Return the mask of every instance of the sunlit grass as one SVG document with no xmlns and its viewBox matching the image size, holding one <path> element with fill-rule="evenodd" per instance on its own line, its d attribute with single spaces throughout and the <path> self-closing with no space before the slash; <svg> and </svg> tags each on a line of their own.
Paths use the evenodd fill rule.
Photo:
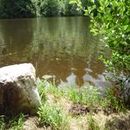
<svg viewBox="0 0 130 130">
<path fill-rule="evenodd" d="M 111 88 L 109 88 L 102 94 L 100 90 L 98 88 L 88 85 L 90 86 L 85 86 L 81 87 L 73 86 L 59 87 L 54 83 L 56 82 L 50 82 L 47 80 L 42 80 L 38 79 L 37 81 L 37 85 L 38 89 L 42 102 L 37 112 L 37 115 L 39 124 L 40 125 L 36 127 L 42 127 L 46 129 L 57 130 L 66 130 L 75 129 L 76 126 L 80 129 L 90 130 L 99 130 L 99 126 L 98 125 L 97 120 L 95 120 L 94 115 L 103 112 L 103 114 L 120 113 L 118 112 L 124 111 L 125 107 L 122 100 L 119 97 L 115 96 L 115 94 Z M 22 130 L 24 125 L 24 116 L 25 115 L 21 114 L 20 115 L 7 120 L 5 116 L 1 116 L 0 119 L 0 130 L 6 130 L 4 129 L 15 130 Z M 84 108 L 88 109 L 84 113 Z M 73 108 L 75 109 L 73 112 Z M 78 112 L 78 114 L 74 113 Z"/>
<path fill-rule="evenodd" d="M 67 130 L 67 126 L 68 122 L 67 118 L 68 118 L 65 114 L 61 109 L 62 108 L 56 107 L 58 106 L 51 105 L 47 103 L 44 104 L 39 107 L 39 109 L 38 113 L 40 125 L 48 127 L 51 127 L 51 129 L 56 130 Z"/>
<path fill-rule="evenodd" d="M 98 89 L 97 88 L 92 86 L 88 86 L 88 87 L 75 88 L 71 88 L 67 90 L 66 96 L 72 101 L 74 102 L 72 103 L 77 103 L 89 106 L 97 106 L 99 104 L 100 100 L 101 96 L 100 98 L 100 93 Z"/>
<path fill-rule="evenodd" d="M 24 121 L 24 116 L 25 115 L 21 114 L 17 117 L 16 117 L 9 121 L 10 126 L 10 130 L 22 130 L 23 129 Z"/>
<path fill-rule="evenodd" d="M 102 109 L 111 109 L 113 111 L 119 112 L 124 110 L 124 106 L 123 102 L 119 97 L 115 96 L 111 88 L 107 88 L 104 92 L 105 94 L 103 95 L 99 89 L 93 86 L 87 86 L 79 87 L 81 88 L 74 86 L 76 87 L 65 86 L 67 87 L 61 88 L 57 87 L 56 85 L 52 83 L 47 81 L 48 80 L 39 80 L 38 82 L 38 86 L 39 92 L 43 101 L 45 101 L 47 99 L 47 95 L 50 94 L 51 94 L 57 98 L 57 99 L 62 97 L 63 98 L 67 99 L 68 101 L 72 101 L 73 104 L 77 104 L 86 105 L 91 108 L 92 107 L 98 107 Z"/>
<path fill-rule="evenodd" d="M 19 116 L 9 118 L 5 116 L 1 116 L 0 119 L 0 130 L 22 130 L 24 125 L 24 115 L 22 114 L 17 115 Z"/>
</svg>

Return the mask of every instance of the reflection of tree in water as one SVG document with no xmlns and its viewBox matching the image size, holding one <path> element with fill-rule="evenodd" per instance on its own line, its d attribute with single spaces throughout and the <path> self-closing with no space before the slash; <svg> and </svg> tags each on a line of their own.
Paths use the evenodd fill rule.
<svg viewBox="0 0 130 130">
<path fill-rule="evenodd" d="M 4 41 L 2 35 L 1 37 L 1 32 L 0 34 L 0 57 L 2 54 L 6 54 L 6 44 L 4 44 Z"/>
<path fill-rule="evenodd" d="M 1 56 L 3 56 L 4 64 L 11 64 L 23 62 L 27 62 L 27 57 L 26 57 L 30 48 L 29 47 L 32 41 L 33 33 L 33 20 L 21 19 L 23 20 L 6 20 L 0 21 L 0 33 L 1 37 L 3 40 L 2 45 L 0 42 L 0 46 L 5 46 L 0 48 L 3 48 Z M 4 59 L 7 59 L 8 57 L 8 61 Z"/>
<path fill-rule="evenodd" d="M 93 85 L 102 89 L 106 87 L 110 87 L 111 85 L 111 83 L 105 79 L 105 74 L 104 73 L 100 74 L 99 75 L 98 73 L 96 78 L 93 77 L 91 73 L 93 72 L 89 72 L 87 70 L 83 77 L 84 84 L 89 84 Z"/>
<path fill-rule="evenodd" d="M 71 68 L 75 68 L 74 73 L 77 77 L 78 83 L 83 82 L 82 78 L 85 72 L 84 70 L 86 67 L 92 69 L 93 67 L 93 74 L 97 72 L 101 74 L 103 70 L 102 67 L 103 67 L 100 62 L 99 63 L 97 59 L 99 55 L 98 52 L 103 47 L 99 45 L 99 41 L 95 38 L 91 36 L 87 27 L 86 22 L 86 18 L 56 18 L 52 18 L 44 19 L 44 18 L 38 20 L 36 26 L 37 24 L 34 34 L 32 53 L 33 62 L 37 67 L 39 75 L 48 74 L 56 75 L 56 77 L 61 78 L 66 81 L 66 77 L 70 74 L 71 70 Z M 102 66 L 97 68 L 93 66 Z"/>
<path fill-rule="evenodd" d="M 70 82 L 69 78 L 66 77 L 72 77 L 77 76 L 72 81 L 82 85 L 83 81 L 83 77 L 85 74 L 85 68 L 88 68 L 92 70 L 91 76 L 94 76 L 95 73 L 102 74 L 103 70 L 103 66 L 97 59 L 99 54 L 98 53 L 102 47 L 100 45 L 98 40 L 90 35 L 87 23 L 85 22 L 89 20 L 85 17 L 72 17 L 66 18 L 62 18 L 42 18 L 32 19 L 10 20 L 5 20 L 0 22 L 0 34 L 4 48 L 3 49 L 0 60 L 2 60 L 1 65 L 18 63 L 23 62 L 32 62 L 35 66 L 37 70 L 38 76 L 43 76 L 41 75 L 48 74 L 55 75 L 58 79 L 62 79 L 63 81 Z M 3 45 L 0 43 L 1 47 Z"/>
</svg>

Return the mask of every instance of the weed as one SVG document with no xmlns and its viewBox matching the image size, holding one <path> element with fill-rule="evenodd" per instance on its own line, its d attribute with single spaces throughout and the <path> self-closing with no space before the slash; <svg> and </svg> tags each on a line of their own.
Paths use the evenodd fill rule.
<svg viewBox="0 0 130 130">
<path fill-rule="evenodd" d="M 37 80 L 37 85 L 38 91 L 43 102 L 45 102 L 47 98 L 46 95 L 45 86 L 46 88 L 46 82 L 42 80 L 38 79 Z"/>
<path fill-rule="evenodd" d="M 86 105 L 90 107 L 101 107 L 106 110 L 108 109 L 112 111 L 113 112 L 119 112 L 124 110 L 125 108 L 124 103 L 123 105 L 123 100 L 117 94 L 118 91 L 117 90 L 115 95 L 115 91 L 111 88 L 107 88 L 105 91 L 105 96 L 101 95 L 101 93 L 98 88 L 91 86 L 87 86 L 79 88 L 73 87 L 59 88 L 54 84 L 56 83 L 52 83 L 46 80 L 40 80 L 38 86 L 39 91 L 43 101 L 47 98 L 47 95 L 48 93 L 53 95 L 57 98 L 59 97 L 63 97 L 63 96 L 68 99 L 72 101 L 73 103 L 77 104 Z"/>
<path fill-rule="evenodd" d="M 69 99 L 73 101 L 74 103 L 85 104 L 83 105 L 93 106 L 97 105 L 100 99 L 100 93 L 97 88 L 90 86 L 88 87 L 76 88 L 72 88 L 68 90 L 68 95 Z"/>
<path fill-rule="evenodd" d="M 79 90 L 75 88 L 71 88 L 67 90 L 66 95 L 69 99 L 75 103 L 79 103 L 81 100 L 81 95 L 79 94 Z"/>
<path fill-rule="evenodd" d="M 23 128 L 24 120 L 24 116 L 25 115 L 21 114 L 20 115 L 16 117 L 12 117 L 12 119 L 4 116 L 0 116 L 0 130 L 7 130 L 5 129 L 12 130 L 22 130 Z"/>
<path fill-rule="evenodd" d="M 63 112 L 60 108 L 55 106 L 51 106 L 50 104 L 46 103 L 44 105 L 40 105 L 42 106 L 40 107 L 38 112 L 40 124 L 41 125 L 48 127 L 49 126 L 54 130 L 60 130 L 64 129 L 65 130 L 67 125 L 67 118 Z"/>
<path fill-rule="evenodd" d="M 22 130 L 23 128 L 24 120 L 24 116 L 25 115 L 21 114 L 17 117 L 16 117 L 9 121 L 9 130 Z"/>
<path fill-rule="evenodd" d="M 47 99 L 47 95 L 48 93 L 52 94 L 57 97 L 61 97 L 63 94 L 63 93 L 62 89 L 61 89 L 56 86 L 54 81 L 52 82 L 54 83 L 52 83 L 47 80 L 39 80 L 38 78 L 37 83 L 37 85 L 40 96 L 43 102 L 45 102 Z"/>
<path fill-rule="evenodd" d="M 101 105 L 103 108 L 108 109 L 108 108 L 112 110 L 110 111 L 116 112 L 125 111 L 125 106 L 123 102 L 123 101 L 119 95 L 115 94 L 115 90 L 114 92 L 113 88 L 108 88 L 107 90 L 106 88 L 106 93 L 104 99 L 103 101 L 102 99 Z"/>
</svg>

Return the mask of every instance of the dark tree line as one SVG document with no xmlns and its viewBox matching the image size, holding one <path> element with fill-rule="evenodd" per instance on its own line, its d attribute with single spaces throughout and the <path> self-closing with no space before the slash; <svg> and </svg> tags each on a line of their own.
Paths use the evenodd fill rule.
<svg viewBox="0 0 130 130">
<path fill-rule="evenodd" d="M 70 0 L 0 0 L 0 18 L 17 18 L 28 17 L 45 16 L 72 16 L 83 15 L 83 11 L 79 10 L 78 11 L 77 4 L 73 3 L 74 4 L 70 4 Z M 87 2 L 86 0 L 82 0 L 82 3 L 86 9 Z"/>
</svg>

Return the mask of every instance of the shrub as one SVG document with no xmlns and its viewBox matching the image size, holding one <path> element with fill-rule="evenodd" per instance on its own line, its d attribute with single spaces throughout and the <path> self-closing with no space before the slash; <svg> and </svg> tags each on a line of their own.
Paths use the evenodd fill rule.
<svg viewBox="0 0 130 130">
<path fill-rule="evenodd" d="M 117 82 L 119 82 L 120 75 L 123 75 L 122 81 L 124 81 L 119 85 L 117 86 L 121 87 L 125 87 L 122 89 L 123 88 L 118 88 L 123 90 L 121 90 L 122 95 L 120 95 L 120 99 L 125 94 L 128 94 L 128 96 L 126 95 L 127 98 L 126 104 L 129 104 L 129 97 L 130 97 L 128 93 L 129 93 L 130 89 L 129 87 L 130 73 L 130 19 L 129 21 L 130 15 L 130 1 L 126 0 L 117 0 L 119 1 L 111 0 L 89 0 L 90 3 L 85 11 L 85 14 L 88 15 L 91 19 L 91 32 L 96 35 L 102 35 L 102 39 L 106 45 L 111 51 L 112 53 L 110 58 L 104 57 L 106 56 L 100 56 L 103 58 L 101 58 L 104 62 L 107 67 L 107 69 L 113 73 L 114 77 L 112 77 L 113 80 L 117 79 Z M 76 3 L 77 3 L 79 7 L 84 10 L 84 9 L 81 3 L 81 0 L 71 0 Z M 125 97 L 123 103 L 126 99 L 126 98 Z M 116 77 L 115 79 L 113 78 Z M 121 84 L 124 83 L 123 85 Z"/>
<path fill-rule="evenodd" d="M 104 0 L 99 0 L 101 1 L 91 1 L 91 4 L 86 12 L 91 18 L 91 23 L 92 23 L 91 27 L 91 31 L 95 34 L 100 34 L 104 36 L 104 40 L 108 46 L 112 51 L 112 55 L 110 59 L 106 60 L 105 62 L 111 70 L 115 73 L 119 74 L 119 72 L 129 76 L 130 72 L 130 23 L 129 19 L 130 15 L 130 8 L 129 10 L 130 5 L 130 1 L 124 0 L 119 1 L 107 0 L 104 3 Z M 93 14 L 95 14 L 95 10 L 97 11 L 96 15 Z"/>
</svg>

